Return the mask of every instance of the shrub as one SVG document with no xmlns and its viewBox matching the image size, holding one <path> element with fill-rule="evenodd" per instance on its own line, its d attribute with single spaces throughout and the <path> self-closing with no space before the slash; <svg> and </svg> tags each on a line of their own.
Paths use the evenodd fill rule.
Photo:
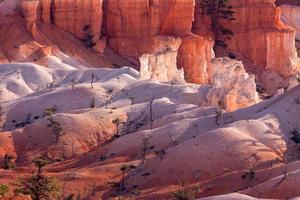
<svg viewBox="0 0 300 200">
<path fill-rule="evenodd" d="M 300 136 L 299 132 L 295 129 L 291 131 L 291 136 L 292 134 L 291 139 L 294 143 L 299 144 L 300 142 Z"/>
<path fill-rule="evenodd" d="M 195 200 L 198 192 L 198 189 L 194 188 L 190 189 L 186 188 L 183 188 L 173 193 L 174 198 L 177 200 Z"/>
<path fill-rule="evenodd" d="M 14 192 L 18 194 L 19 193 L 30 196 L 32 200 L 57 200 L 60 194 L 60 187 L 56 180 L 47 176 L 42 173 L 42 168 L 47 165 L 47 163 L 44 158 L 38 158 L 33 160 L 33 162 L 39 170 L 31 176 L 22 178 L 16 183 L 14 184 L 15 188 Z"/>
<path fill-rule="evenodd" d="M 55 106 L 48 108 L 44 109 L 43 114 L 44 118 L 46 116 L 50 116 L 56 113 L 58 110 L 57 106 L 55 104 Z"/>
<path fill-rule="evenodd" d="M 0 197 L 3 196 L 5 196 L 6 192 L 7 194 L 9 190 L 9 187 L 5 185 L 1 184 L 0 185 Z"/>
<path fill-rule="evenodd" d="M 65 133 L 59 122 L 54 120 L 52 117 L 50 117 L 48 118 L 49 122 L 48 127 L 52 129 L 55 135 L 55 143 L 58 143 L 60 137 L 64 135 Z"/>
<path fill-rule="evenodd" d="M 15 165 L 13 161 L 13 156 L 9 154 L 5 154 L 4 158 L 3 159 L 3 169 L 8 170 L 16 167 L 15 166 Z"/>
</svg>

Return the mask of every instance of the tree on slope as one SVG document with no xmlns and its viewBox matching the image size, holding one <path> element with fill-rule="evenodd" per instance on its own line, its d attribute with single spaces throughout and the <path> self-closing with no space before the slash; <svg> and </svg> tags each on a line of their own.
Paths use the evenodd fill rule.
<svg viewBox="0 0 300 200">
<path fill-rule="evenodd" d="M 30 196 L 32 200 L 55 200 L 59 198 L 60 190 L 60 188 L 56 180 L 47 176 L 43 173 L 42 168 L 46 166 L 48 163 L 45 159 L 41 157 L 42 158 L 37 158 L 33 160 L 33 162 L 36 166 L 38 168 L 37 172 L 32 175 L 29 177 L 22 178 L 15 184 L 14 185 L 16 188 L 14 192 L 23 194 L 28 195 Z"/>
<path fill-rule="evenodd" d="M 227 48 L 226 40 L 230 40 L 233 35 L 233 33 L 230 29 L 226 28 L 222 25 L 222 20 L 228 21 L 235 20 L 234 16 L 234 12 L 231 5 L 230 4 L 230 0 L 199 0 L 200 2 L 200 7 L 203 15 L 207 15 L 210 17 L 211 23 L 211 30 L 213 33 L 213 38 L 215 42 L 214 49 L 215 51 L 218 46 L 219 46 Z"/>
</svg>

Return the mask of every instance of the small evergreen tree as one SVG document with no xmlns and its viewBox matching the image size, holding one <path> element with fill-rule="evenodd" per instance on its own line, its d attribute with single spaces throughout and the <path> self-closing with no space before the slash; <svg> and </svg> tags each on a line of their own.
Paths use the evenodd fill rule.
<svg viewBox="0 0 300 200">
<path fill-rule="evenodd" d="M 116 125 L 116 129 L 117 131 L 116 136 L 117 138 L 120 137 L 120 129 L 121 119 L 119 118 L 117 118 L 113 120 L 112 123 Z"/>
<path fill-rule="evenodd" d="M 96 44 L 93 41 L 94 36 L 91 32 L 91 28 L 90 25 L 86 24 L 88 25 L 86 25 L 83 27 L 83 31 L 85 35 L 84 41 L 87 49 L 89 48 L 93 48 Z"/>
<path fill-rule="evenodd" d="M 3 159 L 3 169 L 7 170 L 11 169 L 15 167 L 15 163 L 13 161 L 13 156 L 9 154 L 5 154 L 4 158 Z"/>
<path fill-rule="evenodd" d="M 124 164 L 125 165 L 122 165 L 120 169 L 122 172 L 122 179 L 121 190 L 125 190 L 126 189 L 125 184 L 125 174 L 129 168 L 129 166 L 128 166 Z"/>
<path fill-rule="evenodd" d="M 38 157 L 32 160 L 32 161 L 38 169 L 38 173 L 40 173 L 41 175 L 42 171 L 43 167 L 44 167 L 50 163 L 51 163 L 50 159 L 47 158 L 43 156 L 39 156 L 41 157 Z"/>
<path fill-rule="evenodd" d="M 42 158 L 38 158 L 33 160 L 33 162 L 39 170 L 31 176 L 29 177 L 22 178 L 15 184 L 14 185 L 16 189 L 14 191 L 15 193 L 19 193 L 30 196 L 32 200 L 54 200 L 58 199 L 60 192 L 60 188 L 56 180 L 47 176 L 43 174 L 42 169 L 42 168 L 46 166 L 48 162 L 44 159 Z"/>
<path fill-rule="evenodd" d="M 149 148 L 149 139 L 148 138 L 144 138 L 143 141 L 142 156 L 141 164 L 142 162 L 142 164 L 145 163 L 147 152 Z"/>
<path fill-rule="evenodd" d="M 229 21 L 231 20 L 235 20 L 234 15 L 234 10 L 233 12 L 232 7 L 230 4 L 230 0 L 200 0 L 200 7 L 203 15 L 207 15 L 210 16 L 211 22 L 211 29 L 213 33 L 213 38 L 215 42 L 214 48 L 215 52 L 218 46 L 225 47 L 226 49 L 227 45 L 225 40 L 230 40 L 233 35 L 233 33 L 230 29 L 226 28 L 222 25 L 221 20 L 225 20 Z"/>
<path fill-rule="evenodd" d="M 9 190 L 9 188 L 7 185 L 1 184 L 0 184 L 0 197 L 3 196 L 5 196 L 6 192 L 7 194 Z"/>
</svg>

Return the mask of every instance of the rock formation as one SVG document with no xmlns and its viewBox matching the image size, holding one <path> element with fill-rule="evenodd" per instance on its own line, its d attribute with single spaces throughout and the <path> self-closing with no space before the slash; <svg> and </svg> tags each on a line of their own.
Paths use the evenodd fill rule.
<svg viewBox="0 0 300 200">
<path fill-rule="evenodd" d="M 194 83 L 209 83 L 210 60 L 215 57 L 212 50 L 213 42 L 210 36 L 210 22 L 207 16 L 203 16 L 199 7 L 200 0 L 172 0 L 142 1 L 125 0 L 121 1 L 115 0 L 85 0 L 81 1 L 61 0 L 38 0 L 32 1 L 16 0 L 19 4 L 21 14 L 26 21 L 27 29 L 31 30 L 36 22 L 55 25 L 60 28 L 73 34 L 79 39 L 86 40 L 88 36 L 92 38 L 92 42 L 96 44 L 95 49 L 103 54 L 107 48 L 105 42 L 123 57 L 128 58 L 134 65 L 139 66 L 139 57 L 145 54 L 157 54 L 168 48 L 168 42 L 165 41 L 165 37 L 181 38 L 181 44 L 178 50 L 177 63 L 177 68 L 183 68 L 186 81 Z M 260 84 L 264 83 L 261 79 L 262 72 L 271 72 L 277 74 L 284 80 L 297 71 L 299 62 L 297 58 L 294 39 L 295 35 L 293 30 L 281 22 L 279 9 L 275 7 L 274 0 L 265 0 L 258 3 L 252 0 L 231 0 L 236 20 L 224 24 L 235 33 L 232 40 L 228 42 L 229 48 L 221 55 L 231 53 L 244 62 L 247 71 L 256 74 Z M 5 54 L 0 52 L 0 59 L 5 61 Z M 277 88 L 286 86 L 281 83 L 277 83 Z M 161 54 L 160 61 L 165 58 Z M 269 85 L 263 85 L 267 90 Z M 254 2 L 257 6 L 252 6 Z M 50 54 L 46 51 L 45 55 Z M 247 16 L 256 16 L 250 18 Z M 168 61 L 168 55 L 165 60 Z"/>
<path fill-rule="evenodd" d="M 39 9 L 41 21 L 48 24 L 54 24 L 59 27 L 74 34 L 77 38 L 85 39 L 86 35 L 86 31 L 84 31 L 84 27 L 87 25 L 90 32 L 93 36 L 96 42 L 100 37 L 102 21 L 102 0 L 83 0 L 79 1 L 67 0 L 40 0 L 40 5 Z"/>
<path fill-rule="evenodd" d="M 256 88 L 255 79 L 254 75 L 250 75 L 246 72 L 244 67 L 241 61 L 233 60 L 229 58 L 220 58 L 212 60 L 210 71 L 210 81 L 214 87 L 209 91 L 208 98 L 211 105 L 219 106 L 224 107 L 228 110 L 231 111 L 251 105 L 255 104 L 259 102 L 259 98 L 256 92 Z"/>
<path fill-rule="evenodd" d="M 232 30 L 234 34 L 231 40 L 227 40 L 228 49 L 225 51 L 235 54 L 235 56 L 243 61 L 249 71 L 257 75 L 258 80 L 263 79 L 260 75 L 262 71 L 274 72 L 284 78 L 287 78 L 298 70 L 299 66 L 299 62 L 295 48 L 295 31 L 282 23 L 280 19 L 280 9 L 275 7 L 274 0 L 255 1 L 251 0 L 244 1 L 236 0 L 232 0 L 231 3 L 233 7 L 235 21 L 225 22 L 225 26 Z M 200 4 L 200 0 L 196 0 L 197 10 L 196 8 L 195 21 L 193 27 L 193 31 L 197 34 L 202 35 L 206 35 L 210 33 L 210 22 L 207 16 L 201 14 Z M 256 6 L 252 6 L 255 2 Z M 264 87 L 269 88 L 265 84 Z M 280 87 L 280 84 L 276 84 Z"/>
<path fill-rule="evenodd" d="M 169 42 L 169 43 L 166 48 L 159 52 L 158 52 L 151 54 L 145 54 L 140 57 L 140 75 L 142 79 L 151 79 L 166 82 L 174 80 L 180 79 L 180 73 L 177 69 L 177 61 L 178 49 L 181 43 L 181 40 L 167 37 L 164 39 Z M 184 80 L 184 76 L 183 73 L 181 79 Z"/>
<path fill-rule="evenodd" d="M 300 137 L 300 85 L 286 92 L 282 87 L 276 96 L 262 102 L 258 97 L 256 80 L 271 91 L 277 91 L 280 86 L 288 87 L 286 79 L 297 71 L 297 60 L 294 49 L 295 30 L 281 22 L 279 9 L 275 7 L 274 0 L 232 0 L 237 19 L 230 24 L 224 24 L 234 31 L 235 35 L 228 44 L 229 48 L 221 51 L 216 54 L 230 56 L 215 58 L 209 18 L 199 14 L 199 0 L 0 0 L 0 64 L 0 84 L 0 182 L 7 185 L 18 177 L 33 174 L 33 159 L 41 156 L 51 162 L 42 170 L 49 176 L 55 177 L 63 188 L 61 199 L 79 198 L 84 199 L 110 199 L 115 197 L 122 199 L 185 199 L 188 194 L 193 199 L 267 199 L 271 198 L 288 199 L 300 196 L 300 164 L 299 159 Z M 9 194 L 0 200 L 27 199 L 23 196 L 11 196 L 15 186 L 11 183 Z M 2 169 L 1 164 L 10 161 L 17 167 L 9 170 Z M 300 84 L 295 77 L 292 85 Z M 183 73 L 188 83 L 182 81 Z M 97 43 L 92 49 L 88 44 Z M 127 65 L 137 67 L 139 71 Z M 295 17 L 292 11 L 289 16 Z"/>
<path fill-rule="evenodd" d="M 288 5 L 284 5 L 280 6 L 282 13 L 282 18 L 283 22 L 292 27 L 296 29 L 296 46 L 298 50 L 298 57 L 300 54 L 300 50 L 299 52 L 300 46 L 300 3 L 299 6 Z"/>
<path fill-rule="evenodd" d="M 207 83 L 207 72 L 209 60 L 213 57 L 212 46 L 212 40 L 191 34 L 191 29 L 194 16 L 194 0 L 171 0 L 147 1 L 136 1 L 126 0 L 122 1 L 112 0 L 104 2 L 104 20 L 103 27 L 104 33 L 107 37 L 112 48 L 122 55 L 130 58 L 134 61 L 142 55 L 146 53 L 151 54 L 160 52 L 167 48 L 168 44 L 164 44 L 164 37 L 169 36 L 177 38 L 181 38 L 182 42 L 178 51 L 178 68 L 184 68 L 186 80 L 195 83 Z"/>
</svg>

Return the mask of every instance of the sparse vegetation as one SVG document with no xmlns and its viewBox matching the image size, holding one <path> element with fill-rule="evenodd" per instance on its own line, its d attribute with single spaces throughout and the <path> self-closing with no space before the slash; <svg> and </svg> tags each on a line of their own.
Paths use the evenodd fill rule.
<svg viewBox="0 0 300 200">
<path fill-rule="evenodd" d="M 54 75 L 53 78 L 52 82 L 47 85 L 48 88 L 55 88 L 59 86 L 59 84 L 58 84 L 56 79 Z"/>
<path fill-rule="evenodd" d="M 54 114 L 58 111 L 58 109 L 57 105 L 54 105 L 54 106 L 47 108 L 44 109 L 43 114 L 44 117 L 53 115 Z"/>
<path fill-rule="evenodd" d="M 173 193 L 174 198 L 177 200 L 195 200 L 197 196 L 198 192 L 198 189 L 196 188 L 185 188 L 183 187 L 177 191 Z"/>
<path fill-rule="evenodd" d="M 120 137 L 120 132 L 119 128 L 120 130 L 121 119 L 119 118 L 117 118 L 113 120 L 112 123 L 115 124 L 116 128 L 116 136 L 117 138 Z"/>
<path fill-rule="evenodd" d="M 7 170 L 15 168 L 15 164 L 13 160 L 13 156 L 9 154 L 5 154 L 4 158 L 3 159 L 3 169 Z"/>
<path fill-rule="evenodd" d="M 83 40 L 87 49 L 92 48 L 96 45 L 93 41 L 94 36 L 91 32 L 91 28 L 89 24 L 88 24 L 83 27 L 83 31 L 85 35 Z"/>
<path fill-rule="evenodd" d="M 129 170 L 129 166 L 125 165 L 121 165 L 123 166 L 119 169 L 122 171 L 122 180 L 121 189 L 123 192 L 126 188 L 125 185 L 126 187 L 125 182 L 125 175 L 128 170 Z"/>
<path fill-rule="evenodd" d="M 32 160 L 32 161 L 38 169 L 38 173 L 42 173 L 42 168 L 51 163 L 51 160 L 44 156 L 39 156 L 41 157 L 38 157 Z"/>
<path fill-rule="evenodd" d="M 290 139 L 295 143 L 298 144 L 300 143 L 300 136 L 299 132 L 295 129 L 294 128 L 291 132 L 291 136 L 292 135 Z"/>
<path fill-rule="evenodd" d="M 50 117 L 48 118 L 49 124 L 48 122 L 48 127 L 52 129 L 52 130 L 55 135 L 55 143 L 59 143 L 58 142 L 61 136 L 63 136 L 65 133 L 59 122 L 54 120 L 52 117 Z"/>
<path fill-rule="evenodd" d="M 244 180 L 252 181 L 255 177 L 256 173 L 255 170 L 251 169 L 249 171 L 244 174 L 243 174 L 241 178 Z"/>
<path fill-rule="evenodd" d="M 131 109 L 132 111 L 132 107 L 134 104 L 134 99 L 136 99 L 132 96 L 129 97 L 129 98 L 131 102 Z"/>
<path fill-rule="evenodd" d="M 222 21 L 230 21 L 235 20 L 234 16 L 234 12 L 232 7 L 230 4 L 230 0 L 201 0 L 200 5 L 200 10 L 202 15 L 207 15 L 210 17 L 211 23 L 211 30 L 213 34 L 213 38 L 215 42 L 214 49 L 216 53 L 216 50 L 219 45 L 220 46 L 225 48 L 227 47 L 226 40 L 231 40 L 231 38 L 234 34 L 231 30 L 225 27 L 222 23 Z"/>
<path fill-rule="evenodd" d="M 149 103 L 149 109 L 150 123 L 150 128 L 152 131 L 153 127 L 153 120 L 154 122 L 153 117 L 153 101 L 152 99 Z"/>
<path fill-rule="evenodd" d="M 94 87 L 93 82 L 94 84 L 95 76 L 93 72 L 91 75 L 91 81 L 90 82 L 92 90 Z"/>
<path fill-rule="evenodd" d="M 6 195 L 9 191 L 9 187 L 7 185 L 1 184 L 0 185 L 0 197 L 2 197 Z"/>
<path fill-rule="evenodd" d="M 145 162 L 148 149 L 149 149 L 149 139 L 148 138 L 144 138 L 142 141 L 143 143 L 142 152 L 142 156 L 141 163 L 143 164 Z"/>
<path fill-rule="evenodd" d="M 158 150 L 160 151 L 155 151 L 155 155 L 159 157 L 157 158 L 161 159 L 159 160 L 162 161 L 163 157 L 166 153 L 166 151 L 164 150 Z"/>
<path fill-rule="evenodd" d="M 220 120 L 223 114 L 223 113 L 221 109 L 219 109 L 215 111 L 215 118 L 214 116 L 215 120 L 215 122 L 219 127 L 221 125 Z"/>
<path fill-rule="evenodd" d="M 71 82 L 72 86 L 72 90 L 76 89 L 75 88 L 75 79 L 72 79 Z"/>
<path fill-rule="evenodd" d="M 93 94 L 92 99 L 90 104 L 90 108 L 95 108 L 96 106 L 95 100 L 95 96 Z"/>
<path fill-rule="evenodd" d="M 15 193 L 20 194 L 28 195 L 30 196 L 32 200 L 57 200 L 60 194 L 60 187 L 55 179 L 51 178 L 47 176 L 42 173 L 42 169 L 46 164 L 43 160 L 39 159 L 38 159 L 34 162 L 39 171 L 28 177 L 24 177 L 22 178 L 16 183 L 14 185 L 16 189 L 14 191 Z"/>
</svg>

